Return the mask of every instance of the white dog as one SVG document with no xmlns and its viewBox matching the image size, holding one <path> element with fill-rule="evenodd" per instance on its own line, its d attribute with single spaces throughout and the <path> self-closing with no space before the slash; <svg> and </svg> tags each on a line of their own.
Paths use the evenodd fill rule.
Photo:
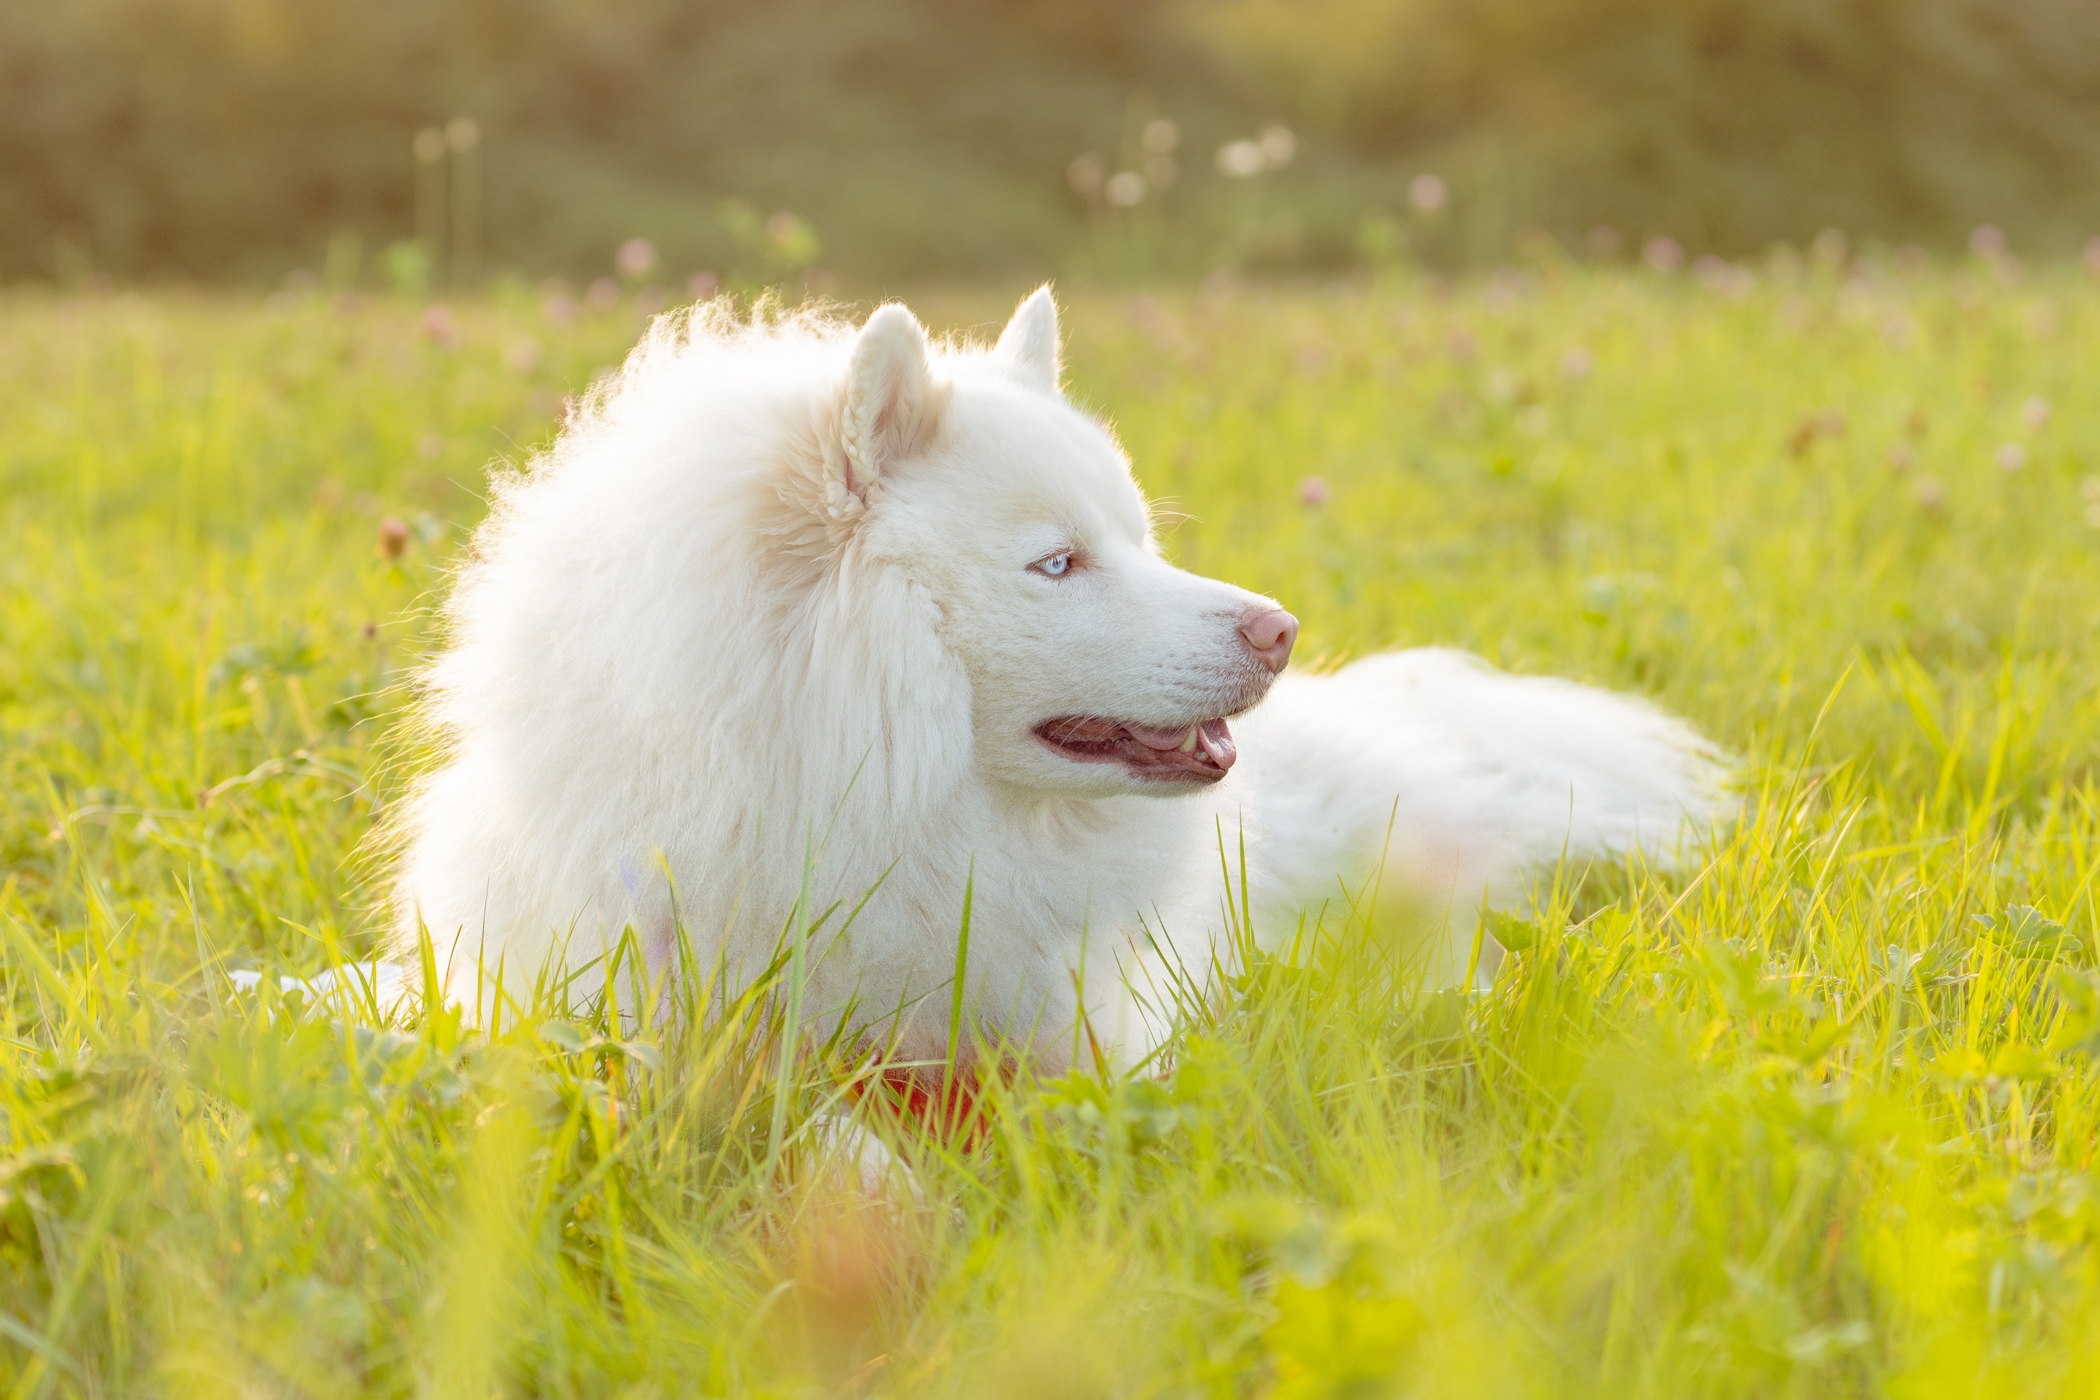
<svg viewBox="0 0 2100 1400">
<path fill-rule="evenodd" d="M 803 1003 L 810 1017 L 847 1013 L 912 1055 L 944 1049 L 967 889 L 966 1025 L 1056 1063 L 1071 1055 L 1082 1012 L 1096 1041 L 1127 1061 L 1161 1030 L 1117 991 L 1152 958 L 1229 967 L 1220 832 L 1236 874 L 1244 836 L 1255 928 L 1275 936 L 1375 877 L 1455 915 L 1429 952 L 1430 976 L 1456 980 L 1475 951 L 1475 915 L 1557 860 L 1631 853 L 1665 864 L 1714 816 L 1721 769 L 1697 735 L 1642 703 L 1556 680 L 1504 676 L 1455 651 L 1379 655 L 1330 675 L 1281 678 L 1298 625 L 1275 601 L 1177 569 L 1160 557 L 1144 499 L 1110 430 L 1061 394 L 1057 310 L 1046 288 L 1024 301 L 994 348 L 934 345 L 903 305 L 881 306 L 858 331 L 814 315 L 738 322 L 711 307 L 659 322 L 612 384 L 539 462 L 503 484 L 450 601 L 448 642 L 423 675 L 425 711 L 446 753 L 403 810 L 393 884 L 398 955 L 428 931 L 449 997 L 485 1008 L 497 975 L 513 995 L 553 966 L 596 988 L 608 949 L 630 928 L 655 973 L 677 973 L 678 948 L 735 978 L 767 966 L 789 924 L 831 911 L 807 946 Z"/>
</svg>

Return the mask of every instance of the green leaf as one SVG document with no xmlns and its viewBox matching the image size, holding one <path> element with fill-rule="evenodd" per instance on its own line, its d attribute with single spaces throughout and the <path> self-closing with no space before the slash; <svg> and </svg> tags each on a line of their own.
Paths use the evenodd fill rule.
<svg viewBox="0 0 2100 1400">
<path fill-rule="evenodd" d="M 1988 1072 L 1996 1078 L 2042 1080 L 2054 1078 L 2060 1069 L 2049 1057 L 2030 1045 L 2015 1042 L 2003 1046 L 1992 1056 Z"/>
<path fill-rule="evenodd" d="M 2079 947 L 2079 940 L 2065 929 L 2063 924 L 2044 915 L 2032 905 L 2012 905 L 1995 914 L 1980 914 L 1974 917 L 1983 940 L 2005 949 L 2015 958 L 2052 960 L 2065 956 Z"/>
<path fill-rule="evenodd" d="M 1515 952 L 1531 950 L 1541 945 L 1546 936 L 1543 928 L 1537 923 L 1498 911 L 1489 910 L 1484 914 L 1483 922 L 1489 935 L 1505 950 Z"/>
<path fill-rule="evenodd" d="M 609 1043 L 609 1048 L 650 1072 L 660 1072 L 663 1066 L 663 1057 L 657 1046 L 648 1043 L 628 1040 Z"/>
<path fill-rule="evenodd" d="M 2100 974 L 2059 969 L 2054 976 L 2052 988 L 2062 1008 L 2060 1020 L 2048 1043 L 2050 1051 L 2074 1053 L 2091 1058 L 2100 1058 Z"/>
<path fill-rule="evenodd" d="M 541 1041 L 566 1053 L 579 1053 L 587 1047 L 591 1039 L 579 1028 L 566 1020 L 552 1019 L 541 1024 L 538 1034 Z"/>
</svg>

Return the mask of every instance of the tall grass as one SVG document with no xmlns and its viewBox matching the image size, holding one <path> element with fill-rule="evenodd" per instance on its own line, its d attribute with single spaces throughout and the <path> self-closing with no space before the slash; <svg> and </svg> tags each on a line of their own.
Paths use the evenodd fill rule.
<svg viewBox="0 0 2100 1400">
<path fill-rule="evenodd" d="M 691 984 L 675 1029 L 637 1031 L 613 1008 L 534 1007 L 481 1034 L 440 1010 L 397 1018 L 234 987 L 232 971 L 312 973 L 371 949 L 355 846 L 401 783 L 384 736 L 491 456 L 522 457 L 638 329 L 631 309 L 556 325 L 529 301 L 454 306 L 186 297 L 0 303 L 0 1058 L 0 1379 L 13 1395 L 1584 1395 L 2088 1394 L 2100 1367 L 2096 924 L 2100 414 L 2081 382 L 2100 340 L 2100 294 L 2069 270 L 1780 267 L 1747 285 L 1540 269 L 1524 278 L 1069 301 L 1073 383 L 1119 426 L 1184 564 L 1275 593 L 1301 615 L 1308 658 L 1434 641 L 1656 695 L 1744 756 L 1746 816 L 1690 869 L 1544 883 L 1490 992 L 1427 993 L 1392 973 L 1373 919 L 1337 912 L 1198 997 L 1167 1060 L 1133 1077 L 989 1078 L 981 1122 L 913 1121 L 830 1026 L 781 1036 L 790 960 L 741 999 Z M 943 324 L 988 324 L 1010 298 L 944 293 L 917 302 Z M 1219 900 L 1229 910 L 1239 852 L 1225 834 Z"/>
</svg>

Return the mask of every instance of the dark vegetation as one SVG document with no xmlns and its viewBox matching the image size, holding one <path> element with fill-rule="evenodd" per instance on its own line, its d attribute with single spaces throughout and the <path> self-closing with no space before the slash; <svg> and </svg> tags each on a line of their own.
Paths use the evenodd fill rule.
<svg viewBox="0 0 2100 1400">
<path fill-rule="evenodd" d="M 1598 223 L 1729 255 L 1839 227 L 1862 239 L 1953 247 L 1976 223 L 1996 222 L 2029 252 L 2072 248 L 2100 225 L 2100 26 L 2082 0 L 876 0 L 73 0 L 0 6 L 0 278 L 254 279 L 330 264 L 336 277 L 604 270 L 623 238 L 649 236 L 666 270 L 774 280 L 817 266 L 860 283 L 1014 275 L 1333 267 L 1398 254 L 1445 265 L 1501 259 L 1535 226 L 1576 247 Z M 1238 180 L 1216 169 L 1218 147 L 1280 121 L 1298 137 L 1289 163 Z M 445 152 L 425 170 L 421 215 L 413 136 L 463 116 L 475 123 L 471 150 Z M 1072 168 L 1088 152 L 1098 175 L 1175 168 L 1122 208 Z M 1407 203 L 1410 180 L 1439 173 L 1451 195 L 1432 218 Z M 383 251 L 420 231 L 435 265 L 421 270 Z M 1172 151 L 1146 149 L 1145 124 L 1164 117 L 1178 128 Z"/>
</svg>

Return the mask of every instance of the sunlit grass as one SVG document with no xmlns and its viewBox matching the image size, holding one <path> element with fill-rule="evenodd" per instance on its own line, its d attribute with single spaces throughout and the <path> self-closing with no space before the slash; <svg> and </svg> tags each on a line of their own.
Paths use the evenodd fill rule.
<svg viewBox="0 0 2100 1400">
<path fill-rule="evenodd" d="M 0 1367 L 13 1394 L 1776 1395 L 2089 1393 L 2100 1368 L 2098 909 L 2100 905 L 2100 402 L 2081 390 L 2100 343 L 2100 289 L 2068 270 L 2009 284 L 1981 265 L 1953 274 L 1762 274 L 1753 288 L 1547 268 L 1493 282 L 1067 299 L 1074 390 L 1116 421 L 1184 564 L 1278 595 L 1305 621 L 1301 655 L 1336 660 L 1392 644 L 1460 643 L 1504 664 L 1643 690 L 1693 718 L 1744 759 L 1747 816 L 1693 868 L 1548 887 L 1490 994 L 1424 995 L 1389 975 L 1375 937 L 1340 921 L 1200 1004 L 1164 1073 L 989 1083 L 987 1127 L 973 1136 L 900 1125 L 829 1026 L 786 1055 L 765 985 L 725 1008 L 705 984 L 663 993 L 717 1011 L 637 1032 L 610 1009 L 530 1007 L 488 1036 L 439 1013 L 389 1027 L 232 990 L 229 971 L 314 973 L 373 947 L 357 845 L 402 780 L 387 724 L 493 457 L 521 460 L 638 329 L 625 309 L 558 324 L 521 291 L 450 309 L 195 297 L 0 302 L 0 1332 Z M 870 1196 L 837 1133 L 851 1115 L 906 1165 Z M 994 324 L 1018 289 L 917 299 L 938 325 Z"/>
</svg>

